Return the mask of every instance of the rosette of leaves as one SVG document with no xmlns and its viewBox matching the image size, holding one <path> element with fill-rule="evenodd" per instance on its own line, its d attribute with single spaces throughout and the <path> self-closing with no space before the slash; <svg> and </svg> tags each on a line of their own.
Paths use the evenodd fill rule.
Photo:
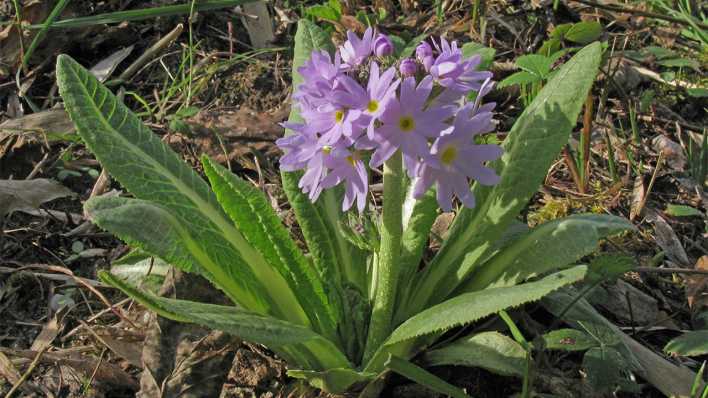
<svg viewBox="0 0 708 398">
<path fill-rule="evenodd" d="M 233 307 L 164 298 L 145 291 L 107 271 L 99 276 L 163 317 L 219 329 L 256 343 L 264 344 L 288 362 L 290 375 L 332 393 L 363 390 L 364 395 L 377 395 L 382 375 L 392 370 L 454 397 L 466 394 L 410 362 L 447 331 L 540 298 L 560 288 L 583 280 L 587 267 L 574 262 L 595 250 L 602 237 L 633 228 L 624 219 L 603 215 L 578 215 L 546 223 L 531 230 L 519 229 L 516 218 L 542 182 L 549 167 L 568 138 L 596 74 L 601 56 L 601 44 L 594 43 L 581 50 L 552 77 L 517 121 L 503 145 L 506 154 L 493 165 L 502 180 L 494 187 L 473 186 L 478 207 L 459 211 L 442 246 L 427 265 L 420 266 L 437 210 L 434 194 L 415 202 L 409 194 L 400 196 L 402 241 L 395 289 L 390 292 L 397 300 L 385 340 L 365 354 L 375 290 L 387 288 L 377 284 L 376 256 L 382 245 L 354 245 L 343 230 L 347 216 L 340 211 L 337 190 L 326 191 L 314 204 L 297 187 L 298 174 L 282 173 L 283 187 L 305 238 L 307 254 L 300 249 L 261 191 L 205 156 L 201 159 L 208 183 L 193 171 L 104 86 L 69 56 L 59 56 L 57 70 L 58 85 L 67 110 L 84 142 L 109 173 L 129 191 L 134 197 L 96 197 L 84 205 L 94 222 L 139 249 L 185 271 L 200 274 L 233 301 Z M 315 49 L 333 50 L 329 36 L 313 23 L 301 19 L 296 33 L 293 66 L 293 86 L 302 81 L 297 70 Z M 471 339 L 476 345 L 500 340 L 496 337 Z M 437 356 L 434 364 L 451 363 L 442 355 Z M 300 120 L 295 109 L 289 120 Z"/>
</svg>

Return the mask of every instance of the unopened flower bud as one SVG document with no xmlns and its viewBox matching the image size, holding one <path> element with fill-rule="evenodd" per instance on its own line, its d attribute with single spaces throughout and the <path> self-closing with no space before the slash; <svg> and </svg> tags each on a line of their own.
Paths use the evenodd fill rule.
<svg viewBox="0 0 708 398">
<path fill-rule="evenodd" d="M 411 58 L 406 58 L 401 61 L 399 68 L 399 70 L 402 76 L 407 77 L 414 76 L 417 71 L 417 64 L 415 60 Z"/>
<path fill-rule="evenodd" d="M 416 57 L 419 61 L 423 62 L 426 57 L 432 57 L 433 53 L 433 49 L 427 42 L 423 42 L 417 46 L 416 51 Z"/>
<path fill-rule="evenodd" d="M 373 45 L 375 56 L 380 57 L 387 56 L 392 54 L 394 49 L 393 44 L 387 35 L 379 34 L 374 41 Z"/>
</svg>

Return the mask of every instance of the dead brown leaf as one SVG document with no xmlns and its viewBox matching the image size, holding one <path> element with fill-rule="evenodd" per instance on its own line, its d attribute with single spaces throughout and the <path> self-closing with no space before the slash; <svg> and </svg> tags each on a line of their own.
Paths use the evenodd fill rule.
<svg viewBox="0 0 708 398">
<path fill-rule="evenodd" d="M 708 276 L 702 275 L 688 275 L 685 280 L 686 286 L 686 295 L 688 304 L 694 313 L 698 313 L 708 308 Z M 708 271 L 708 256 L 704 255 L 695 264 L 694 269 L 699 270 Z"/>
<path fill-rule="evenodd" d="M 58 311 L 54 315 L 44 326 L 31 345 L 30 350 L 39 352 L 44 350 L 49 347 L 64 327 L 64 318 L 69 311 L 69 307 L 63 307 Z"/>
<path fill-rule="evenodd" d="M 646 193 L 646 189 L 644 183 L 644 177 L 639 175 L 635 177 L 633 186 L 633 190 L 630 210 L 630 214 L 629 219 L 633 220 L 641 213 Z"/>
<path fill-rule="evenodd" d="M 687 160 L 685 153 L 681 145 L 675 142 L 669 138 L 663 135 L 659 135 L 652 140 L 653 147 L 658 152 L 663 152 L 663 156 L 666 160 L 669 167 L 676 172 L 682 172 L 685 168 Z"/>
<path fill-rule="evenodd" d="M 40 363 L 51 365 L 61 365 L 68 366 L 81 373 L 88 378 L 94 375 L 94 380 L 116 387 L 137 390 L 138 384 L 136 380 L 119 367 L 115 365 L 91 356 L 85 355 L 78 356 L 67 350 L 46 352 L 39 357 Z M 39 352 L 31 350 L 16 350 L 0 348 L 5 354 L 12 356 L 33 360 Z"/>
<path fill-rule="evenodd" d="M 115 328 L 92 328 L 84 323 L 85 327 L 98 342 L 110 349 L 116 355 L 125 360 L 133 366 L 142 369 L 143 367 L 141 356 L 143 340 L 124 340 L 125 335 L 121 336 L 120 330 Z"/>
<path fill-rule="evenodd" d="M 74 195 L 74 193 L 67 188 L 49 179 L 34 179 L 32 180 L 0 180 L 0 216 L 19 210 L 34 210 L 44 203 L 55 199 Z"/>
<path fill-rule="evenodd" d="M 673 228 L 660 216 L 656 215 L 653 220 L 654 224 L 656 242 L 671 260 L 683 267 L 689 267 L 690 263 L 687 254 Z"/>
</svg>

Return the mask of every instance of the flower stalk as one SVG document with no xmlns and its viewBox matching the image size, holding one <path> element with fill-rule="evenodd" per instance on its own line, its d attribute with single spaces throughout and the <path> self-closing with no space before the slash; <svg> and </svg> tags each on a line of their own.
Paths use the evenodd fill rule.
<svg viewBox="0 0 708 398">
<path fill-rule="evenodd" d="M 403 233 L 402 220 L 404 189 L 404 176 L 401 151 L 397 151 L 384 163 L 383 178 L 384 185 L 380 251 L 378 259 L 378 276 L 367 340 L 364 355 L 364 364 L 368 361 L 389 335 L 392 329 L 392 318 L 397 292 L 397 284 L 400 265 L 401 242 Z"/>
</svg>

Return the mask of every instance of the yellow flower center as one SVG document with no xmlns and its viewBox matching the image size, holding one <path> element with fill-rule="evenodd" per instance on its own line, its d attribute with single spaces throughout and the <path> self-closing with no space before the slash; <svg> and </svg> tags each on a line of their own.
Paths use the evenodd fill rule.
<svg viewBox="0 0 708 398">
<path fill-rule="evenodd" d="M 356 162 L 360 160 L 361 158 L 360 154 L 358 151 L 354 151 L 351 155 L 346 157 L 347 162 L 354 168 L 356 167 Z"/>
<path fill-rule="evenodd" d="M 374 113 L 375 112 L 379 109 L 379 105 L 378 101 L 374 100 L 371 100 L 367 105 L 367 109 L 370 113 Z"/>
<path fill-rule="evenodd" d="M 330 146 L 323 146 L 322 148 L 322 152 L 326 154 L 330 154 L 332 150 L 332 147 Z"/>
<path fill-rule="evenodd" d="M 344 110 L 337 110 L 335 113 L 335 119 L 336 123 L 340 123 L 343 121 L 345 113 Z"/>
<path fill-rule="evenodd" d="M 445 148 L 445 149 L 440 155 L 440 159 L 443 164 L 447 166 L 448 166 L 453 162 L 455 161 L 458 155 L 458 151 L 456 147 L 454 146 L 449 146 Z"/>
<path fill-rule="evenodd" d="M 404 116 L 399 119 L 399 126 L 400 130 L 404 132 L 408 132 L 412 131 L 415 127 L 415 123 L 414 119 L 410 116 Z"/>
</svg>

